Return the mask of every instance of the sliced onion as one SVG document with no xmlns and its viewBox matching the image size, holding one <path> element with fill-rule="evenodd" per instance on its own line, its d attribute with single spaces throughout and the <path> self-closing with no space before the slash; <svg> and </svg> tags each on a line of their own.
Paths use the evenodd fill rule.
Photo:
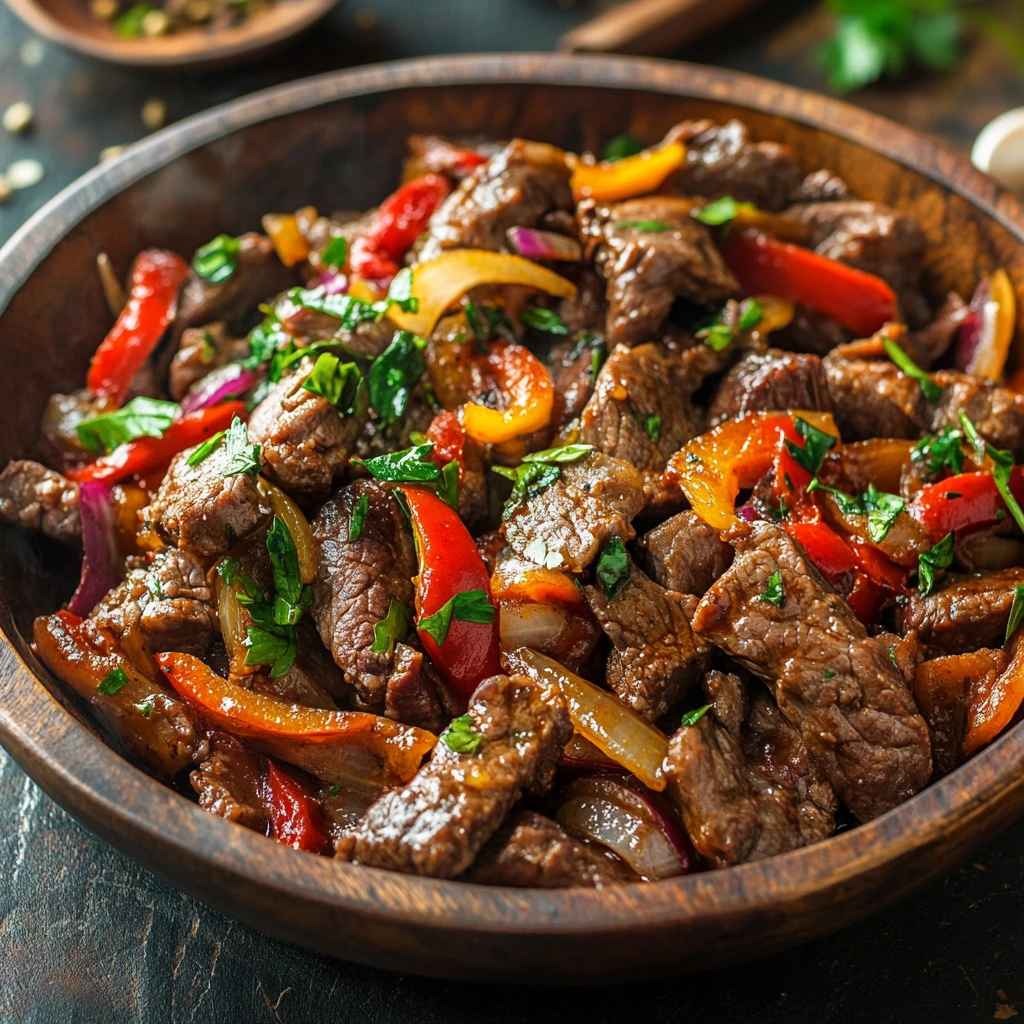
<svg viewBox="0 0 1024 1024">
<path fill-rule="evenodd" d="M 644 879 L 657 880 L 687 874 L 695 869 L 696 859 L 691 844 L 670 810 L 639 788 L 607 776 L 595 775 L 574 780 L 565 788 L 564 801 L 555 816 L 560 824 L 585 838 L 607 846 Z"/>
<path fill-rule="evenodd" d="M 81 520 L 84 552 L 80 582 L 68 606 L 71 613 L 84 617 L 89 615 L 104 596 L 121 582 L 122 572 L 116 537 L 117 514 L 111 488 L 103 482 L 87 481 L 79 485 L 79 508 Z"/>
<path fill-rule="evenodd" d="M 608 771 L 621 772 L 621 766 L 610 759 L 588 740 L 578 733 L 574 733 L 572 738 L 565 747 L 558 763 L 560 769 L 567 771 L 571 774 L 589 774 Z"/>
<path fill-rule="evenodd" d="M 233 678 L 244 675 L 253 674 L 258 670 L 258 666 L 246 666 L 244 662 L 247 652 L 244 642 L 247 638 L 246 617 L 242 607 L 237 600 L 237 595 L 240 591 L 240 585 L 235 581 L 229 586 L 225 585 L 218 574 L 216 580 L 216 591 L 221 632 L 229 660 L 229 675 Z"/>
<path fill-rule="evenodd" d="M 255 387 L 263 378 L 264 374 L 263 370 L 246 367 L 237 362 L 228 364 L 212 371 L 195 384 L 181 401 L 182 414 L 199 411 L 238 397 Z"/>
<path fill-rule="evenodd" d="M 300 578 L 303 584 L 310 584 L 315 577 L 318 565 L 318 555 L 311 529 L 304 515 L 295 502 L 279 488 L 261 476 L 257 476 L 257 488 L 261 496 L 270 506 L 273 513 L 285 523 L 296 547 Z"/>
<path fill-rule="evenodd" d="M 322 287 L 327 295 L 343 294 L 349 291 L 349 279 L 345 274 L 335 268 L 331 267 L 322 272 L 316 282 L 316 287 Z"/>
<path fill-rule="evenodd" d="M 500 605 L 500 638 L 503 645 L 511 649 L 525 646 L 549 648 L 555 645 L 569 625 L 567 609 L 555 605 L 514 603 Z"/>
<path fill-rule="evenodd" d="M 508 229 L 507 236 L 515 251 L 526 258 L 534 260 L 550 260 L 579 261 L 582 255 L 582 248 L 576 240 L 558 233 L 516 226 Z"/>
<path fill-rule="evenodd" d="M 100 252 L 96 258 L 97 267 L 105 300 L 111 313 L 115 318 L 119 317 L 127 301 L 123 286 L 114 272 L 112 262 L 106 252 Z"/>
<path fill-rule="evenodd" d="M 1001 377 L 1009 351 L 1016 325 L 1016 297 L 1012 283 L 1004 270 L 999 269 L 989 278 L 983 279 L 978 286 L 970 304 L 970 314 L 958 331 L 955 352 L 955 362 L 958 369 L 994 381 Z"/>
<path fill-rule="evenodd" d="M 520 648 L 503 654 L 503 661 L 508 671 L 521 673 L 538 681 L 559 686 L 567 702 L 571 719 L 577 731 L 612 759 L 634 774 L 650 789 L 661 791 L 667 786 L 661 768 L 668 749 L 668 742 L 663 733 L 643 720 L 611 694 L 569 671 L 548 657 L 528 648 Z"/>
</svg>

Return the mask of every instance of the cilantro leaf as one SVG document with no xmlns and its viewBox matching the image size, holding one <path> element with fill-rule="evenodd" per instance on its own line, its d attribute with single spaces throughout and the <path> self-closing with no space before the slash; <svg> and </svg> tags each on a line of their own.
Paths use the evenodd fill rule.
<svg viewBox="0 0 1024 1024">
<path fill-rule="evenodd" d="M 109 671 L 100 682 L 96 688 L 99 693 L 111 696 L 119 692 L 121 688 L 127 684 L 128 678 L 123 668 L 118 667 Z"/>
<path fill-rule="evenodd" d="M 605 144 L 602 154 L 603 161 L 614 162 L 641 153 L 644 148 L 643 143 L 631 134 L 625 133 L 614 137 Z"/>
<path fill-rule="evenodd" d="M 484 590 L 479 589 L 458 594 L 445 603 L 438 611 L 421 619 L 417 624 L 417 629 L 430 635 L 438 646 L 444 645 L 453 620 L 488 624 L 493 623 L 497 612 Z"/>
<path fill-rule="evenodd" d="M 467 714 L 454 719 L 447 730 L 443 734 L 443 739 L 451 751 L 458 753 L 474 754 L 483 742 L 483 736 L 475 730 L 472 717 Z"/>
<path fill-rule="evenodd" d="M 614 222 L 614 227 L 621 229 L 633 229 L 648 233 L 662 233 L 673 230 L 672 225 L 660 220 L 628 220 Z"/>
<path fill-rule="evenodd" d="M 407 267 L 400 270 L 393 279 L 385 301 L 376 305 L 383 312 L 388 305 L 397 305 L 403 312 L 414 313 L 419 311 L 419 299 L 412 294 L 413 288 L 413 272 L 412 268 Z"/>
<path fill-rule="evenodd" d="M 135 4 L 130 8 L 117 16 L 114 22 L 114 31 L 119 38 L 126 39 L 132 39 L 140 37 L 143 32 L 143 24 L 146 16 L 156 9 L 146 3 L 139 2 Z"/>
<path fill-rule="evenodd" d="M 608 352 L 607 345 L 603 338 L 597 338 L 597 343 L 592 345 L 592 349 L 590 375 L 591 384 L 595 383 L 602 367 L 608 356 Z"/>
<path fill-rule="evenodd" d="M 513 481 L 513 491 L 504 507 L 503 518 L 507 519 L 519 504 L 535 496 L 560 477 L 560 465 L 578 461 L 593 451 L 593 445 L 574 444 L 526 454 L 520 466 L 515 468 L 492 466 L 493 471 Z"/>
<path fill-rule="evenodd" d="M 222 233 L 195 251 L 192 263 L 193 268 L 197 275 L 212 284 L 219 284 L 229 279 L 237 270 L 240 248 L 240 240 Z"/>
<path fill-rule="evenodd" d="M 732 196 L 724 196 L 709 203 L 699 210 L 692 211 L 691 215 L 697 220 L 706 225 L 717 226 L 728 224 L 734 219 L 740 207 L 745 206 L 750 207 L 750 203 L 738 203 Z"/>
<path fill-rule="evenodd" d="M 441 469 L 428 459 L 434 448 L 432 441 L 396 452 L 390 453 L 365 460 L 362 464 L 372 476 L 378 479 L 396 482 L 428 482 L 438 480 L 441 475 Z"/>
<path fill-rule="evenodd" d="M 822 490 L 832 493 L 843 515 L 864 515 L 867 520 L 867 533 L 873 543 L 878 544 L 885 538 L 898 517 L 905 510 L 905 502 L 900 496 L 878 491 L 873 484 L 869 484 L 867 491 L 859 497 L 854 497 L 832 487 L 823 484 L 815 477 L 807 487 L 807 491 Z"/>
<path fill-rule="evenodd" d="M 196 447 L 193 452 L 189 455 L 186 461 L 188 466 L 194 466 L 199 464 L 205 460 L 210 454 L 220 446 L 224 439 L 227 431 L 223 430 L 216 433 Z"/>
<path fill-rule="evenodd" d="M 825 668 L 822 673 L 822 678 L 824 681 L 828 681 L 834 678 L 837 674 L 836 670 L 829 668 Z"/>
<path fill-rule="evenodd" d="M 344 265 L 347 259 L 348 251 L 348 245 L 346 239 L 341 235 L 333 237 L 321 254 L 320 259 L 323 266 L 336 269 Z"/>
<path fill-rule="evenodd" d="M 568 335 L 569 329 L 565 322 L 556 312 L 540 307 L 527 307 L 521 312 L 520 319 L 523 324 L 555 335 Z"/>
<path fill-rule="evenodd" d="M 343 329 L 354 330 L 360 323 L 378 321 L 387 308 L 388 302 L 371 303 L 348 294 L 328 294 L 324 286 L 311 289 L 294 288 L 286 293 L 286 301 L 297 307 L 326 314 L 339 320 Z"/>
<path fill-rule="evenodd" d="M 783 585 L 780 570 L 776 569 L 767 580 L 765 591 L 760 595 L 761 599 L 769 602 L 773 604 L 777 607 L 781 608 L 784 601 Z"/>
<path fill-rule="evenodd" d="M 303 601 L 303 593 L 304 587 L 299 574 L 297 549 L 288 527 L 283 520 L 275 516 L 268 530 L 266 544 L 271 564 L 277 601 L 282 601 L 291 608 L 299 609 Z M 278 616 L 279 624 L 294 624 L 294 620 L 289 618 L 283 623 Z"/>
<path fill-rule="evenodd" d="M 452 508 L 458 511 L 459 501 L 459 478 L 460 474 L 459 465 L 457 459 L 452 459 L 441 468 L 441 474 L 436 486 L 438 496 Z"/>
<path fill-rule="evenodd" d="M 660 437 L 662 426 L 662 417 L 656 414 L 651 414 L 646 417 L 645 424 L 645 429 L 648 436 L 652 441 L 657 442 Z"/>
<path fill-rule="evenodd" d="M 239 566 L 239 560 L 232 556 L 224 556 L 217 565 L 217 572 L 219 577 L 226 586 L 230 586 L 237 574 Z"/>
<path fill-rule="evenodd" d="M 467 303 L 463 308 L 463 312 L 476 342 L 483 344 L 497 338 L 512 342 L 516 341 L 515 333 L 504 309 L 494 305 Z"/>
<path fill-rule="evenodd" d="M 804 438 L 805 443 L 802 448 L 789 439 L 784 440 L 786 449 L 798 464 L 813 477 L 817 475 L 828 451 L 836 444 L 837 438 L 821 430 L 797 415 L 794 421 L 797 432 Z"/>
<path fill-rule="evenodd" d="M 933 590 L 935 582 L 935 573 L 950 566 L 952 562 L 954 553 L 954 535 L 952 531 L 931 548 L 919 555 L 918 586 L 921 596 L 925 596 Z"/>
<path fill-rule="evenodd" d="M 368 495 L 364 493 L 357 500 L 354 506 L 350 520 L 348 535 L 348 541 L 357 541 L 362 532 L 368 511 L 369 501 Z"/>
<path fill-rule="evenodd" d="M 246 424 L 236 415 L 224 436 L 224 444 L 227 457 L 227 463 L 224 470 L 225 476 L 254 475 L 260 471 L 261 446 L 250 441 Z"/>
<path fill-rule="evenodd" d="M 904 352 L 896 342 L 889 338 L 883 338 L 882 342 L 884 350 L 894 364 L 907 376 L 917 381 L 926 400 L 933 405 L 937 404 L 943 395 L 943 388 L 936 384 L 927 373 L 916 364 L 908 354 Z"/>
<path fill-rule="evenodd" d="M 250 666 L 270 665 L 270 677 L 276 679 L 282 677 L 290 670 L 297 656 L 297 641 L 293 632 L 281 634 L 256 626 L 248 628 L 246 638 L 242 643 L 248 650 L 243 664 Z"/>
<path fill-rule="evenodd" d="M 1014 588 L 1014 594 L 1005 635 L 1005 641 L 1009 641 L 1024 619 L 1024 584 Z"/>
<path fill-rule="evenodd" d="M 913 462 L 925 463 L 928 477 L 935 477 L 947 471 L 955 476 L 963 472 L 964 456 L 962 445 L 965 437 L 961 431 L 945 426 L 938 435 L 927 435 L 911 449 L 911 458 Z"/>
<path fill-rule="evenodd" d="M 708 704 L 699 708 L 688 711 L 681 716 L 680 723 L 681 727 L 690 727 L 696 724 L 710 709 L 712 705 Z"/>
<path fill-rule="evenodd" d="M 525 454 L 521 460 L 525 463 L 566 464 L 578 462 L 594 450 L 594 446 L 589 444 L 572 444 Z"/>
<path fill-rule="evenodd" d="M 740 316 L 738 322 L 738 329 L 745 331 L 750 330 L 758 326 L 761 322 L 763 318 L 763 308 L 759 302 L 753 298 L 744 299 L 740 306 Z"/>
<path fill-rule="evenodd" d="M 277 352 L 287 346 L 290 340 L 277 316 L 271 313 L 265 316 L 264 320 L 249 332 L 248 339 L 251 354 L 242 361 L 243 366 L 253 369 L 271 361 Z M 273 380 L 280 379 L 279 375 Z"/>
<path fill-rule="evenodd" d="M 328 352 L 319 354 L 311 371 L 302 385 L 302 389 L 321 396 L 330 404 L 338 408 L 343 415 L 351 415 L 356 409 L 358 395 L 363 383 L 363 376 L 354 362 L 342 363 L 338 357 Z"/>
<path fill-rule="evenodd" d="M 374 639 L 370 649 L 376 653 L 391 653 L 396 642 L 402 640 L 407 636 L 413 622 L 413 613 L 407 606 L 392 597 L 387 615 L 374 625 Z"/>
<path fill-rule="evenodd" d="M 399 331 L 385 350 L 373 362 L 368 373 L 368 386 L 370 403 L 384 427 L 389 426 L 404 415 L 413 389 L 422 377 L 427 365 L 422 352 L 428 343 L 407 331 Z"/>
<path fill-rule="evenodd" d="M 120 445 L 144 436 L 160 438 L 180 413 L 180 407 L 175 403 L 137 396 L 120 409 L 81 421 L 76 426 L 76 432 L 83 446 L 90 451 L 111 451 Z"/>
<path fill-rule="evenodd" d="M 724 351 L 733 341 L 736 335 L 734 329 L 724 322 L 717 321 L 697 331 L 695 336 L 716 352 Z"/>
<path fill-rule="evenodd" d="M 597 562 L 596 575 L 601 584 L 603 592 L 608 599 L 615 599 L 623 590 L 628 580 L 630 573 L 629 559 L 622 539 L 614 536 L 605 546 Z"/>
</svg>

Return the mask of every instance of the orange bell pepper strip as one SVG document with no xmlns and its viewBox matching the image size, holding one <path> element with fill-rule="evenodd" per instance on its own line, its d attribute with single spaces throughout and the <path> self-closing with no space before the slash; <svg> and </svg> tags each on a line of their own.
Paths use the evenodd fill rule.
<svg viewBox="0 0 1024 1024">
<path fill-rule="evenodd" d="M 310 247 L 307 239 L 301 229 L 297 217 L 292 214 L 265 214 L 262 219 L 262 225 L 274 248 L 279 260 L 287 267 L 292 267 L 309 257 Z"/>
<path fill-rule="evenodd" d="M 859 336 L 866 337 L 881 329 L 886 322 L 896 319 L 896 297 L 891 287 L 882 279 L 795 245 L 770 238 L 762 233 L 732 232 L 721 246 L 723 258 L 747 294 L 770 293 L 813 308 L 834 318 Z"/>
<path fill-rule="evenodd" d="M 189 265 L 183 258 L 170 251 L 151 249 L 138 254 L 131 272 L 129 297 L 115 324 L 93 356 L 87 376 L 87 386 L 94 396 L 108 399 L 118 406 L 123 402 L 135 377 L 159 342 L 175 315 L 179 290 L 189 275 Z"/>
<path fill-rule="evenodd" d="M 134 476 L 145 477 L 154 470 L 164 467 L 179 452 L 199 444 L 221 431 L 228 428 L 235 416 L 245 416 L 245 402 L 229 401 L 197 412 L 185 414 L 170 424 L 161 437 L 144 437 L 119 446 L 110 453 L 83 467 L 69 470 L 67 475 L 76 482 L 97 481 L 112 483 Z"/>
<path fill-rule="evenodd" d="M 290 703 L 246 689 L 219 676 L 200 659 L 184 653 L 160 653 L 155 659 L 174 690 L 198 710 L 209 724 L 248 741 L 249 745 L 268 755 L 297 766 L 324 781 L 373 790 L 409 782 L 437 740 L 431 733 L 366 712 L 325 710 Z"/>
<path fill-rule="evenodd" d="M 1024 633 L 1019 629 L 1010 641 L 1009 650 L 1011 657 L 1009 664 L 999 676 L 982 675 L 973 681 L 968 691 L 967 702 L 967 722 L 961 750 L 963 756 L 967 757 L 994 740 L 1017 718 L 1024 701 Z"/>
<path fill-rule="evenodd" d="M 327 835 L 321 808 L 307 788 L 268 760 L 267 781 L 267 790 L 271 812 L 271 834 L 278 842 L 306 852 L 321 853 L 327 842 Z"/>
<path fill-rule="evenodd" d="M 416 592 L 417 629 L 426 651 L 458 698 L 466 704 L 479 682 L 500 672 L 499 651 L 499 626 L 487 569 L 472 537 L 456 512 L 433 492 L 421 487 L 401 486 L 413 526 L 419 562 L 419 575 L 415 580 Z M 424 620 L 436 615 L 457 596 L 479 591 L 495 611 L 489 622 L 462 620 L 454 609 L 442 644 L 424 628 Z"/>
<path fill-rule="evenodd" d="M 682 165 L 686 154 L 686 147 L 678 140 L 619 160 L 594 163 L 576 162 L 570 182 L 575 199 L 591 198 L 600 202 L 613 202 L 653 192 L 675 171 Z"/>
</svg>

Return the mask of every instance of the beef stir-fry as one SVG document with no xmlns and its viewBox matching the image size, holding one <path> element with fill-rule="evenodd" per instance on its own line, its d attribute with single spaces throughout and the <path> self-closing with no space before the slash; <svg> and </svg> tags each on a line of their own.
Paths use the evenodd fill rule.
<svg viewBox="0 0 1024 1024">
<path fill-rule="evenodd" d="M 49 399 L 35 459 L 16 459 L 0 475 L 0 518 L 81 555 L 81 581 L 63 609 L 35 620 L 34 650 L 130 759 L 210 812 L 301 850 L 392 870 L 493 885 L 606 887 L 736 865 L 804 847 L 891 810 L 994 740 L 1021 716 L 1024 667 L 1024 378 L 1007 373 L 1017 318 L 1014 291 L 1004 270 L 984 275 L 971 299 L 925 291 L 926 238 L 910 214 L 852 196 L 844 182 L 778 143 L 752 141 L 743 123 L 683 122 L 647 151 L 620 137 L 604 161 L 528 140 L 476 145 L 413 137 L 401 187 L 366 213 L 324 215 L 312 208 L 264 217 L 262 233 L 218 237 L 186 258 L 150 249 L 135 258 L 125 294 L 109 275 L 102 283 L 116 321 L 94 354 L 82 390 Z"/>
</svg>

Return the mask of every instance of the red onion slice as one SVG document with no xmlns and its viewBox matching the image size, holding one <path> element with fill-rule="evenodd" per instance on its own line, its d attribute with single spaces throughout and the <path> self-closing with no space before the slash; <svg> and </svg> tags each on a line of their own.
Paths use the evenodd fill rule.
<svg viewBox="0 0 1024 1024">
<path fill-rule="evenodd" d="M 84 552 L 80 582 L 68 606 L 71 613 L 84 617 L 89 615 L 104 596 L 122 581 L 121 563 L 116 540 L 116 512 L 111 489 L 106 484 L 96 481 L 87 481 L 79 485 L 79 505 L 82 528 Z"/>
<path fill-rule="evenodd" d="M 346 275 L 335 268 L 328 268 L 321 273 L 316 282 L 316 287 L 322 287 L 325 294 L 330 295 L 347 293 L 349 289 L 349 281 Z"/>
<path fill-rule="evenodd" d="M 257 385 L 263 379 L 264 370 L 246 367 L 239 363 L 230 363 L 209 373 L 193 386 L 181 402 L 182 413 L 185 414 L 206 409 L 230 399 L 237 398 Z"/>
<path fill-rule="evenodd" d="M 968 372 L 970 365 L 976 361 L 979 352 L 995 333 L 991 317 L 986 316 L 986 309 L 992 296 L 989 278 L 983 278 L 976 290 L 970 304 L 970 313 L 958 331 L 955 349 L 955 365 L 960 371 Z"/>
<path fill-rule="evenodd" d="M 561 234 L 524 227 L 513 227 L 507 230 L 508 239 L 516 252 L 526 258 L 536 260 L 548 260 L 579 261 L 582 255 L 581 246 L 577 241 Z"/>
</svg>

